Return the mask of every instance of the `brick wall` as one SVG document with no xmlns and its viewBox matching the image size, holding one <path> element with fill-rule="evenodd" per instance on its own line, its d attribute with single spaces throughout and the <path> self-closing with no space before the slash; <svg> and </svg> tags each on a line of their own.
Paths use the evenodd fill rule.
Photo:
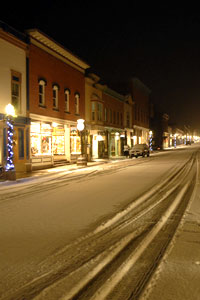
<svg viewBox="0 0 200 300">
<path fill-rule="evenodd" d="M 142 91 L 136 88 L 134 88 L 132 92 L 133 94 L 134 105 L 133 114 L 133 125 L 137 125 L 145 128 L 149 128 L 149 95 Z"/>
<path fill-rule="evenodd" d="M 32 44 L 30 45 L 29 60 L 29 83 L 30 95 L 29 99 L 30 103 L 29 108 L 29 112 L 32 113 L 47 116 L 74 121 L 75 121 L 79 118 L 84 118 L 85 110 L 85 83 L 84 74 L 50 54 Z M 42 78 L 46 80 L 47 84 L 45 88 L 45 108 L 39 106 L 39 96 L 38 79 Z M 53 110 L 53 102 L 52 98 L 53 94 L 52 90 L 52 86 L 54 83 L 58 84 L 60 88 L 58 92 L 58 100 L 59 102 L 58 107 L 58 111 Z M 64 91 L 66 88 L 70 89 L 70 95 L 69 97 L 70 101 L 70 113 L 65 113 L 65 96 Z M 74 95 L 77 91 L 80 95 L 80 101 L 79 116 L 75 115 L 75 99 Z"/>
<path fill-rule="evenodd" d="M 107 109 L 108 121 L 104 123 L 106 127 L 107 126 L 110 126 L 118 128 L 123 128 L 123 123 L 124 111 L 123 113 L 124 104 L 123 102 L 107 94 L 103 93 L 102 97 L 104 102 L 104 107 Z M 117 122 L 117 113 L 119 113 L 119 122 Z M 110 115 L 110 111 L 112 111 L 112 122 L 110 116 Z M 115 123 L 114 120 L 114 112 L 115 114 Z"/>
</svg>

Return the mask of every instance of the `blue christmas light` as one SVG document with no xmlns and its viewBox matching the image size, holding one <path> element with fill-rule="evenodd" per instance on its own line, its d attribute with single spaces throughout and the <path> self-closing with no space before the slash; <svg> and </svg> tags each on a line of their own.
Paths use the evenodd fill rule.
<svg viewBox="0 0 200 300">
<path fill-rule="evenodd" d="M 150 151 L 153 151 L 152 142 L 152 138 L 153 134 L 151 130 L 149 133 L 149 145 Z"/>
<path fill-rule="evenodd" d="M 13 131 L 14 131 L 13 129 L 14 127 L 12 123 L 12 119 L 9 117 L 7 117 L 7 133 L 8 137 L 7 152 L 7 157 L 6 168 L 5 166 L 6 171 L 9 171 L 14 170 L 14 166 L 13 159 L 14 155 L 13 150 Z"/>
</svg>

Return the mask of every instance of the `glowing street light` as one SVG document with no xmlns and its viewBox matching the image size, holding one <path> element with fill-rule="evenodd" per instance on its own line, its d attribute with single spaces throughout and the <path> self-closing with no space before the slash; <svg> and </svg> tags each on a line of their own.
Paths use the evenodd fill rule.
<svg viewBox="0 0 200 300">
<path fill-rule="evenodd" d="M 82 132 L 83 131 L 85 126 L 84 125 L 84 119 L 78 119 L 77 122 L 77 129 Z"/>
</svg>

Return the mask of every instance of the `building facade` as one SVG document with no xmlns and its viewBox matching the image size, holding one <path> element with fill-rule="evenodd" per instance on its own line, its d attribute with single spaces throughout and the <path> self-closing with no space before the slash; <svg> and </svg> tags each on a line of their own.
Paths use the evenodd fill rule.
<svg viewBox="0 0 200 300">
<path fill-rule="evenodd" d="M 149 96 L 151 92 L 149 88 L 144 85 L 139 79 L 135 78 L 133 78 L 130 83 L 130 90 L 131 94 L 134 104 L 132 112 L 133 120 L 133 127 L 134 131 L 133 136 L 134 144 L 139 143 L 139 144 L 144 143 L 149 144 Z"/>
<path fill-rule="evenodd" d="M 124 107 L 125 97 L 122 95 L 109 88 L 105 84 L 101 84 L 100 77 L 93 73 L 89 73 L 86 78 L 86 119 L 88 138 L 88 153 L 90 158 L 104 158 L 115 157 L 123 155 L 123 146 L 125 142 L 124 119 Z"/>
<path fill-rule="evenodd" d="M 81 141 L 80 134 L 77 129 L 77 119 L 85 119 L 85 70 L 90 66 L 44 34 L 37 30 L 29 30 L 28 34 L 30 38 L 29 53 L 29 103 L 28 110 L 31 121 L 30 130 L 30 139 L 31 151 L 30 156 L 32 168 L 38 168 L 51 166 L 60 161 L 70 161 L 75 160 L 81 153 Z"/>
<path fill-rule="evenodd" d="M 134 143 L 134 139 L 133 120 L 133 101 L 131 95 L 129 94 L 130 95 L 126 95 L 124 103 L 124 121 L 125 139 L 125 145 L 127 145 L 130 147 L 132 147 Z"/>
<path fill-rule="evenodd" d="M 6 159 L 8 154 L 7 149 L 7 145 L 8 141 L 5 108 L 8 103 L 14 105 L 16 117 L 13 120 L 14 124 L 13 145 L 14 159 L 14 163 L 16 171 L 28 171 L 30 167 L 29 161 L 30 157 L 29 136 L 30 138 L 29 127 L 29 119 L 27 116 L 27 72 L 26 65 L 28 49 L 25 36 L 4 24 L 0 24 L 0 97 L 0 164 L 6 165 Z"/>
</svg>

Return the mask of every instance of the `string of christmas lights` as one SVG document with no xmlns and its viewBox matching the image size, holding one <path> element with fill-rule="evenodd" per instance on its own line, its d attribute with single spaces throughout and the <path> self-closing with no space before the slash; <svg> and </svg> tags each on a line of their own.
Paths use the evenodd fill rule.
<svg viewBox="0 0 200 300">
<path fill-rule="evenodd" d="M 153 150 L 152 143 L 152 131 L 150 131 L 149 134 L 149 146 L 151 152 Z"/>
<path fill-rule="evenodd" d="M 174 148 L 176 148 L 176 133 L 174 136 Z"/>
<path fill-rule="evenodd" d="M 11 118 L 7 117 L 7 133 L 8 137 L 7 150 L 8 151 L 7 155 L 7 159 L 6 168 L 5 166 L 6 171 L 14 170 L 14 166 L 13 159 L 14 155 L 13 150 L 13 137 L 14 129 L 13 122 Z"/>
</svg>

